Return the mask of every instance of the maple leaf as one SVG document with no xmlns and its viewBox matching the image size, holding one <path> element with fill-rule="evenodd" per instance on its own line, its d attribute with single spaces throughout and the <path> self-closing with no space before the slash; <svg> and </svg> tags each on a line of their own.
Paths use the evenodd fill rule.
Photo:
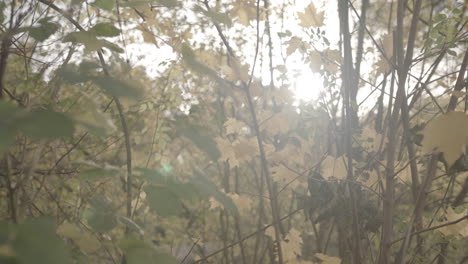
<svg viewBox="0 0 468 264">
<path fill-rule="evenodd" d="M 293 260 L 297 258 L 297 256 L 301 254 L 301 249 L 302 239 L 300 235 L 301 235 L 299 231 L 293 228 L 289 231 L 289 232 L 285 238 L 285 242 L 281 245 L 283 245 L 283 252 L 285 260 Z"/>
<path fill-rule="evenodd" d="M 253 206 L 253 202 L 250 198 L 249 196 L 241 194 L 241 195 L 234 193 L 228 193 L 227 196 L 229 196 L 233 201 L 237 207 L 239 209 L 245 212 L 249 211 Z"/>
<path fill-rule="evenodd" d="M 224 161 L 229 161 L 229 164 L 233 167 L 235 167 L 239 165 L 239 161 L 237 159 L 236 154 L 232 145 L 230 141 L 220 137 L 219 137 L 215 139 L 215 141 L 217 146 L 220 151 L 221 155 L 219 159 L 219 160 Z"/>
<path fill-rule="evenodd" d="M 464 147 L 468 142 L 468 115 L 462 112 L 449 112 L 438 117 L 428 124 L 423 131 L 424 137 L 422 143 L 423 147 L 423 151 L 428 152 L 436 149 L 444 153 L 444 157 L 450 167 L 460 156 L 463 153 Z"/>
<path fill-rule="evenodd" d="M 228 119 L 224 124 L 224 128 L 226 129 L 226 133 L 227 135 L 234 134 L 240 134 L 241 130 L 247 125 L 245 123 L 241 121 L 234 118 L 228 118 Z"/>
<path fill-rule="evenodd" d="M 322 174 L 325 179 L 330 179 L 328 178 L 333 177 L 337 179 L 345 179 L 347 175 L 347 170 L 344 162 L 344 158 L 340 157 L 336 158 L 331 156 L 328 156 L 322 161 L 321 166 L 322 170 Z"/>
<path fill-rule="evenodd" d="M 462 221 L 456 224 L 446 226 L 439 229 L 438 230 L 446 236 L 455 235 L 460 235 L 464 237 L 468 237 L 468 221 Z M 441 224 L 442 224 L 455 221 L 463 217 L 468 215 L 468 209 L 464 209 L 461 213 L 456 213 L 452 208 L 448 208 L 446 216 L 447 220 L 440 223 Z"/>
<path fill-rule="evenodd" d="M 299 185 L 299 181 L 297 179 L 298 175 L 284 166 L 283 165 L 279 165 L 277 166 L 276 166 L 271 169 L 272 177 L 274 181 L 282 184 L 283 185 L 289 184 L 290 187 L 293 188 L 297 187 Z"/>
<path fill-rule="evenodd" d="M 299 11 L 298 16 L 300 20 L 300 25 L 307 28 L 312 27 L 319 27 L 324 25 L 324 13 L 323 11 L 319 12 L 318 13 L 313 3 L 311 2 L 309 6 L 308 5 L 304 11 L 305 12 L 300 12 Z"/>
<path fill-rule="evenodd" d="M 289 40 L 284 43 L 288 46 L 287 47 L 286 54 L 289 56 L 297 50 L 301 50 L 299 51 L 304 52 L 302 49 L 299 49 L 302 46 L 303 44 L 305 48 L 310 48 L 310 45 L 307 43 L 302 41 L 302 39 L 298 37 L 294 36 Z"/>
<path fill-rule="evenodd" d="M 314 256 L 319 259 L 321 260 L 321 264 L 339 264 L 341 263 L 341 259 L 336 257 L 332 257 L 321 253 L 316 253 Z"/>
</svg>

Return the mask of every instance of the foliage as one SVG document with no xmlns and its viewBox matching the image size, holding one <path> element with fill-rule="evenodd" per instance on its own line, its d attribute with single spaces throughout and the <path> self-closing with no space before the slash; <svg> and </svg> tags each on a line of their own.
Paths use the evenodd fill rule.
<svg viewBox="0 0 468 264">
<path fill-rule="evenodd" d="M 325 1 L 284 1 L 70 0 L 9 0 L 0 2 L 0 263 L 226 263 L 332 264 L 343 263 L 463 263 L 467 257 L 463 249 L 467 242 L 468 130 L 466 70 L 468 62 L 465 5 L 462 1 L 338 1 L 338 7 Z M 300 85 L 317 92 L 310 102 L 298 97 Z M 307 84 L 297 81 L 307 77 Z"/>
</svg>

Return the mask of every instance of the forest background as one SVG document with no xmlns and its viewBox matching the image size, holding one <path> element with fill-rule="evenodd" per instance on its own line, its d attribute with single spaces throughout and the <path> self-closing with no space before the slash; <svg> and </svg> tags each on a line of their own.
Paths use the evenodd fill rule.
<svg viewBox="0 0 468 264">
<path fill-rule="evenodd" d="M 466 2 L 437 0 L 339 0 L 335 1 L 253 0 L 133 0 L 4 0 L 0 2 L 0 263 L 42 264 L 87 263 L 185 263 L 300 264 L 377 263 L 463 263 L 467 262 L 468 210 L 466 199 L 468 188 L 468 92 L 466 74 L 468 60 Z"/>
</svg>

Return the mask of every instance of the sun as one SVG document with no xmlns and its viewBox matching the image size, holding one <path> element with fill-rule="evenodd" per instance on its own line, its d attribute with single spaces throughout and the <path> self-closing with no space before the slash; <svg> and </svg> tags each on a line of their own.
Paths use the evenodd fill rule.
<svg viewBox="0 0 468 264">
<path fill-rule="evenodd" d="M 321 91 L 323 91 L 323 83 L 320 77 L 319 73 L 313 72 L 309 67 L 305 66 L 300 68 L 294 75 L 290 77 L 292 81 L 292 90 L 295 96 L 297 102 L 310 102 L 318 99 Z"/>
</svg>

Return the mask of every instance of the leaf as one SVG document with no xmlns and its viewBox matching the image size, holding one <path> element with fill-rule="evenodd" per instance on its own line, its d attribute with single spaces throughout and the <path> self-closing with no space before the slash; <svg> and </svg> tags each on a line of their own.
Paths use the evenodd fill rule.
<svg viewBox="0 0 468 264">
<path fill-rule="evenodd" d="M 48 38 L 57 31 L 59 27 L 57 24 L 48 22 L 38 22 L 42 24 L 41 25 L 37 27 L 31 27 L 28 31 L 30 36 L 40 42 L 45 40 Z"/>
<path fill-rule="evenodd" d="M 114 51 L 123 54 L 124 50 L 114 43 L 110 42 L 106 40 L 98 39 L 94 31 L 89 31 L 84 31 L 74 32 L 70 33 L 63 38 L 63 42 L 67 42 L 78 43 L 85 45 L 85 51 L 88 52 L 98 51 L 100 49 L 104 47 L 110 49 L 108 50 Z"/>
<path fill-rule="evenodd" d="M 18 230 L 12 244 L 18 260 L 18 263 L 27 264 L 64 264 L 71 263 L 69 254 L 65 247 L 64 242 L 56 236 L 54 223 L 52 219 L 44 217 L 40 217 L 42 218 L 30 219 L 18 226 Z"/>
<path fill-rule="evenodd" d="M 103 233 L 108 232 L 109 232 L 117 226 L 117 221 L 115 215 L 111 213 L 107 212 L 102 212 L 95 210 L 94 210 L 91 215 L 88 219 L 87 221 L 90 226 L 94 231 Z"/>
<path fill-rule="evenodd" d="M 118 175 L 118 170 L 114 168 L 94 168 L 90 169 L 84 170 L 80 172 L 79 177 L 82 180 L 93 180 L 111 177 Z"/>
<path fill-rule="evenodd" d="M 304 46 L 307 50 L 311 46 L 307 43 L 302 41 L 302 39 L 298 37 L 294 36 L 291 39 L 284 43 L 288 46 L 287 47 L 286 54 L 289 56 L 297 50 L 299 49 L 299 50 L 303 52 L 303 51 L 304 50 L 300 49 L 304 44 Z"/>
<path fill-rule="evenodd" d="M 128 218 L 124 216 L 118 216 L 118 220 L 132 230 L 137 232 L 141 235 L 144 235 L 145 233 L 142 227 L 141 227 L 135 222 L 133 220 Z"/>
<path fill-rule="evenodd" d="M 298 255 L 301 255 L 301 249 L 302 239 L 300 235 L 301 235 L 299 231 L 293 228 L 288 232 L 288 233 L 285 238 L 285 242 L 283 243 L 284 255 L 285 259 L 288 260 L 292 260 L 296 259 Z"/>
<path fill-rule="evenodd" d="M 149 207 L 161 216 L 165 217 L 179 214 L 183 210 L 182 203 L 176 195 L 172 191 L 165 187 L 161 186 L 151 185 L 153 186 L 146 186 L 144 189 L 146 193 Z"/>
<path fill-rule="evenodd" d="M 217 161 L 221 154 L 218 149 L 216 144 L 212 137 L 209 135 L 209 131 L 204 127 L 198 125 L 194 125 L 190 123 L 186 118 L 181 118 L 176 121 L 176 128 L 178 134 L 187 138 L 191 140 L 196 146 L 207 154 L 211 159 Z"/>
<path fill-rule="evenodd" d="M 127 1 L 120 3 L 119 3 L 121 7 L 126 7 L 137 8 L 144 7 L 157 1 L 153 0 L 134 0 L 132 1 Z"/>
<path fill-rule="evenodd" d="M 225 209 L 232 213 L 236 216 L 240 216 L 239 215 L 238 209 L 232 199 L 224 193 L 218 190 L 215 184 L 212 183 L 207 177 L 203 175 L 203 173 L 197 170 L 194 170 L 194 176 L 191 182 L 198 188 L 200 193 L 207 195 L 209 197 L 215 198 L 218 202 L 222 204 Z"/>
<path fill-rule="evenodd" d="M 99 241 L 95 237 L 90 234 L 79 229 L 76 225 L 71 223 L 65 222 L 57 228 L 57 234 L 63 237 L 67 238 L 72 239 L 81 250 L 86 253 L 92 253 L 100 249 L 101 245 Z"/>
<path fill-rule="evenodd" d="M 16 120 L 15 124 L 18 129 L 24 134 L 33 138 L 40 139 L 50 139 L 69 136 L 72 136 L 74 131 L 74 122 L 69 117 L 62 113 L 52 111 L 43 109 L 34 109 L 33 111 L 24 114 Z"/>
<path fill-rule="evenodd" d="M 340 157 L 336 158 L 331 156 L 327 156 L 321 163 L 322 173 L 323 177 L 328 180 L 331 176 L 337 179 L 345 179 L 347 176 L 347 170 L 344 162 L 344 158 Z"/>
<path fill-rule="evenodd" d="M 224 127 L 226 130 L 226 135 L 235 134 L 240 134 L 241 131 L 245 126 L 246 128 L 246 124 L 243 122 L 234 118 L 228 118 L 228 120 L 224 123 Z"/>
<path fill-rule="evenodd" d="M 143 241 L 139 240 L 135 238 L 127 238 L 120 242 L 120 246 L 125 253 L 127 258 L 126 260 L 128 264 L 145 264 L 149 263 L 168 264 L 178 264 L 179 262 L 172 256 L 168 254 L 154 249 Z"/>
<path fill-rule="evenodd" d="M 464 149 L 464 145 L 468 144 L 468 115 L 461 112 L 450 112 L 437 117 L 424 128 L 423 133 L 424 137 L 422 143 L 423 151 L 428 152 L 436 149 L 444 153 L 444 156 L 449 166 L 455 163 L 462 153 Z"/>
<path fill-rule="evenodd" d="M 4 21 L 4 15 L 3 13 L 4 9 L 6 6 L 5 2 L 1 2 L 0 5 L 0 23 L 1 25 Z"/>
<path fill-rule="evenodd" d="M 300 25 L 303 27 L 307 28 L 312 27 L 319 27 L 324 25 L 323 21 L 324 21 L 324 11 L 318 12 L 317 11 L 312 1 L 309 6 L 308 5 L 304 11 L 305 12 L 299 12 L 298 15 L 300 21 Z"/>
<path fill-rule="evenodd" d="M 74 32 L 70 33 L 64 37 L 62 41 L 64 42 L 68 42 L 84 44 L 87 52 L 96 51 L 103 47 L 103 43 L 98 39 L 97 39 L 96 35 L 91 32 L 85 31 L 77 31 L 79 32 Z"/>
<path fill-rule="evenodd" d="M 271 170 L 272 177 L 275 182 L 281 183 L 281 186 L 285 186 L 287 185 L 292 188 L 295 188 L 300 185 L 299 181 L 297 180 L 298 176 L 298 175 L 284 166 L 282 165 L 276 165 L 278 166 L 274 166 Z"/>
<path fill-rule="evenodd" d="M 117 221 L 116 217 L 113 213 L 113 206 L 112 202 L 107 197 L 103 196 L 99 196 L 89 201 L 91 208 L 88 212 L 90 213 L 86 217 L 87 221 L 91 228 L 97 232 L 109 232 L 117 226 Z"/>
<path fill-rule="evenodd" d="M 112 77 L 106 76 L 94 76 L 89 78 L 103 90 L 103 91 L 112 96 L 119 97 L 125 97 L 137 99 L 142 95 L 141 91 L 135 87 Z"/>
<path fill-rule="evenodd" d="M 159 3 L 164 6 L 168 8 L 172 8 L 181 6 L 181 3 L 179 1 L 175 0 L 155 0 Z"/>
<path fill-rule="evenodd" d="M 113 25 L 109 23 L 99 23 L 97 24 L 89 30 L 89 31 L 94 33 L 96 36 L 113 37 L 117 36 L 122 32 Z"/>
<path fill-rule="evenodd" d="M 316 253 L 314 256 L 319 259 L 321 260 L 321 264 L 341 264 L 341 259 L 336 257 L 332 257 L 321 253 Z"/>
<path fill-rule="evenodd" d="M 446 226 L 439 229 L 438 230 L 446 236 L 454 235 L 455 236 L 460 235 L 464 237 L 468 237 L 468 221 L 465 220 L 460 222 L 456 224 Z M 464 209 L 459 213 L 458 213 L 450 207 L 447 209 L 447 213 L 446 216 L 447 220 L 440 223 L 441 224 L 442 224 L 455 221 L 459 219 L 468 215 L 468 209 Z"/>
<path fill-rule="evenodd" d="M 113 0 L 96 0 L 95 2 L 90 5 L 109 11 L 112 11 L 113 7 L 114 9 L 115 1 Z"/>
<path fill-rule="evenodd" d="M 210 18 L 214 23 L 219 24 L 224 24 L 230 27 L 232 26 L 232 22 L 228 14 L 226 13 L 214 12 L 216 11 L 210 10 L 208 11 L 197 5 L 198 6 L 195 6 L 193 10 L 196 12 L 201 13 Z"/>
</svg>

